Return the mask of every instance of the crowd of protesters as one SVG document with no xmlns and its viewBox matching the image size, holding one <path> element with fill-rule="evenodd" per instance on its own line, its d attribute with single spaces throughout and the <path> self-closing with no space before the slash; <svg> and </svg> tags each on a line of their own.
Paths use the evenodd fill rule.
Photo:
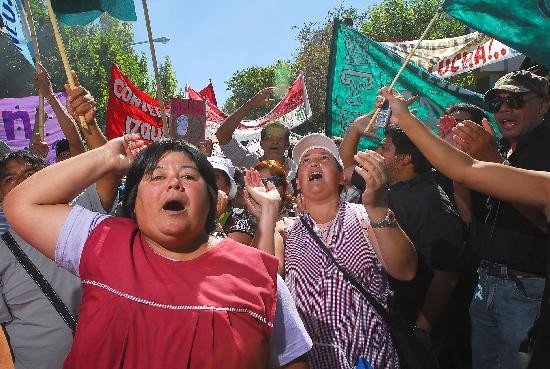
<svg viewBox="0 0 550 369">
<path fill-rule="evenodd" d="M 486 113 L 480 107 L 463 104 L 448 106 L 434 134 L 408 110 L 415 98 L 405 100 L 398 91 L 382 88 L 373 109 L 388 101 L 393 113 L 377 151 L 357 151 L 361 137 L 375 135 L 365 131 L 373 111 L 357 118 L 342 138 L 331 138 L 317 132 L 304 136 L 291 148 L 289 128 L 277 121 L 262 128 L 259 153 L 251 152 L 233 137 L 235 129 L 252 110 L 273 103 L 274 88 L 264 88 L 226 119 L 214 136 L 197 146 L 172 138 L 146 145 L 139 135 L 130 134 L 108 141 L 98 127 L 94 99 L 77 81 L 75 89 L 66 88 L 67 103 L 64 107 L 54 95 L 47 71 L 39 64 L 34 86 L 51 104 L 65 137 L 56 144 L 56 164 L 47 163 L 48 146 L 38 135 L 38 113 L 28 149 L 14 152 L 2 144 L 0 164 L 0 231 L 0 368 L 248 368 L 497 369 L 544 368 L 549 364 L 550 331 L 548 227 L 550 220 L 550 136 L 548 80 L 526 70 L 508 73 L 483 96 L 502 138 L 498 139 Z M 83 115 L 88 128 L 78 126 L 79 117 Z"/>
</svg>

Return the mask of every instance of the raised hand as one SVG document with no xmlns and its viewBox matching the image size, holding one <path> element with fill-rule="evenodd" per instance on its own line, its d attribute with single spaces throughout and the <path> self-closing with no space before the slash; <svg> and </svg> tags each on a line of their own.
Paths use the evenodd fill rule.
<svg viewBox="0 0 550 369">
<path fill-rule="evenodd" d="M 439 118 L 439 123 L 436 127 L 438 133 L 441 138 L 449 143 L 454 146 L 456 145 L 453 139 L 453 129 L 458 123 L 455 118 L 451 115 L 445 115 Z"/>
<path fill-rule="evenodd" d="M 38 132 L 34 133 L 33 132 L 33 137 L 30 141 L 29 151 L 41 157 L 46 158 L 48 154 L 49 150 L 49 145 L 45 142 L 40 140 L 40 136 Z"/>
<path fill-rule="evenodd" d="M 254 107 L 260 107 L 274 103 L 274 100 L 273 96 L 276 88 L 274 87 L 268 87 L 261 90 L 253 97 L 249 100 L 249 103 Z"/>
<path fill-rule="evenodd" d="M 487 161 L 500 163 L 504 160 L 499 153 L 497 147 L 497 143 L 494 130 L 488 121 L 484 118 L 481 126 L 472 121 L 466 120 L 452 128 L 452 137 L 456 147 L 477 160 Z"/>
<path fill-rule="evenodd" d="M 37 71 L 33 79 L 34 85 L 39 94 L 46 97 L 53 95 L 53 89 L 51 83 L 51 78 L 46 70 L 42 65 L 43 64 L 37 63 Z"/>
<path fill-rule="evenodd" d="M 109 141 L 103 146 L 104 150 L 108 153 L 109 157 L 113 166 L 113 170 L 123 173 L 128 169 L 138 153 L 146 147 L 145 143 L 138 134 L 128 134 L 121 137 L 116 138 Z"/>
<path fill-rule="evenodd" d="M 228 196 L 224 191 L 220 190 L 218 190 L 217 203 L 217 217 L 220 217 L 225 211 L 227 207 L 229 200 Z"/>
<path fill-rule="evenodd" d="M 349 129 L 354 129 L 361 135 L 377 139 L 380 139 L 380 136 L 374 132 L 375 128 L 373 124 L 367 132 L 366 130 L 372 117 L 373 112 L 360 116 L 355 119 Z"/>
<path fill-rule="evenodd" d="M 401 118 L 404 118 L 412 114 L 408 108 L 411 102 L 408 102 L 413 98 L 406 99 L 394 88 L 390 91 L 388 87 L 384 87 L 379 90 L 379 94 L 385 99 L 377 98 L 376 102 L 376 106 L 381 108 L 386 98 L 389 103 L 392 110 L 392 116 L 396 118 L 396 120 L 391 122 L 399 126 Z"/>
<path fill-rule="evenodd" d="M 80 123 L 79 116 L 84 116 L 85 120 L 88 125 L 95 124 L 96 112 L 96 103 L 93 97 L 88 90 L 81 86 L 76 74 L 75 71 L 71 71 L 75 84 L 75 89 L 71 89 L 68 84 L 65 84 L 65 88 L 67 96 L 67 110 L 72 117 L 78 122 Z"/>
<path fill-rule="evenodd" d="M 384 194 L 388 186 L 388 179 L 383 157 L 374 151 L 366 150 L 366 151 L 357 153 L 354 158 L 359 165 L 354 169 L 364 178 L 366 184 L 366 188 L 362 195 L 362 202 L 364 206 L 385 207 Z"/>
<path fill-rule="evenodd" d="M 263 185 L 260 175 L 255 169 L 252 168 L 245 173 L 245 185 L 244 196 L 247 207 L 251 214 L 260 219 L 260 217 L 264 208 L 270 207 L 279 209 L 281 204 L 281 197 L 274 184 L 268 182 L 266 186 Z"/>
</svg>

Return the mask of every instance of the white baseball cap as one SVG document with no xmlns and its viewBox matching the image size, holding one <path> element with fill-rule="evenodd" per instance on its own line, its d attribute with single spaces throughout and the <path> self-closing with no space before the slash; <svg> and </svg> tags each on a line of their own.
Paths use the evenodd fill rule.
<svg viewBox="0 0 550 369">
<path fill-rule="evenodd" d="M 235 169 L 233 163 L 229 159 L 216 156 L 210 156 L 206 159 L 210 162 L 214 169 L 217 169 L 222 171 L 228 175 L 230 182 L 230 190 L 227 195 L 230 200 L 236 196 L 237 190 L 237 186 L 235 181 L 233 177 L 235 173 Z"/>
<path fill-rule="evenodd" d="M 339 154 L 338 148 L 331 138 L 319 133 L 316 133 L 305 136 L 295 145 L 292 155 L 294 161 L 299 165 L 301 161 L 303 156 L 309 151 L 313 149 L 324 149 L 333 155 L 339 165 L 343 168 L 343 164 Z"/>
</svg>

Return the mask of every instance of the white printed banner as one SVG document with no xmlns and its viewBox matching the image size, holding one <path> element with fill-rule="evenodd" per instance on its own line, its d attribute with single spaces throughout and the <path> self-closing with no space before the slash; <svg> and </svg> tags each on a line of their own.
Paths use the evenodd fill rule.
<svg viewBox="0 0 550 369">
<path fill-rule="evenodd" d="M 478 32 L 474 32 L 463 36 L 434 40 L 426 40 L 422 41 L 411 59 L 411 62 L 435 75 L 446 78 L 520 55 L 519 52 L 507 46 L 495 39 Z M 414 40 L 413 41 L 395 42 L 382 42 L 384 46 L 404 58 L 411 52 L 418 41 Z"/>
</svg>

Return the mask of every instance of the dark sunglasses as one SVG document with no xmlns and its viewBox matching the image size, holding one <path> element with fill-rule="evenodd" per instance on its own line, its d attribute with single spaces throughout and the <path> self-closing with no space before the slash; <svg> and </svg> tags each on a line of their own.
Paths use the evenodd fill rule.
<svg viewBox="0 0 550 369">
<path fill-rule="evenodd" d="M 265 184 L 266 186 L 268 182 L 270 182 L 275 186 L 283 186 L 285 182 L 284 180 L 279 177 L 274 176 L 274 177 L 265 178 L 261 179 L 261 180 L 265 187 Z"/>
<path fill-rule="evenodd" d="M 492 99 L 487 102 L 490 112 L 495 113 L 499 111 L 505 102 L 510 108 L 515 109 L 519 109 L 524 107 L 527 101 L 522 95 L 518 94 L 515 94 L 507 96 L 498 96 Z"/>
</svg>

